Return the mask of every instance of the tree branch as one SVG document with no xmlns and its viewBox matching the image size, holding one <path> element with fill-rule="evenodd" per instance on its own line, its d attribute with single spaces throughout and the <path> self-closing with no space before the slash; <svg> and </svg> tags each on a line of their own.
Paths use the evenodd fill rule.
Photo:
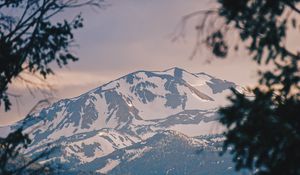
<svg viewBox="0 0 300 175">
<path fill-rule="evenodd" d="M 293 10 L 299 14 L 300 14 L 300 9 L 298 9 L 295 5 L 294 7 L 294 3 L 293 5 L 290 1 L 282 1 Z"/>
</svg>

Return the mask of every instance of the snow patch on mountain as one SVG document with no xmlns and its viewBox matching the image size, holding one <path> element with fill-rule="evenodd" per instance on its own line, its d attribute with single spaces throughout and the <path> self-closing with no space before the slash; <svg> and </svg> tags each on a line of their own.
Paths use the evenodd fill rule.
<svg viewBox="0 0 300 175">
<path fill-rule="evenodd" d="M 216 78 L 204 73 L 192 73 L 176 67 L 163 71 L 137 71 L 119 78 L 74 98 L 61 100 L 49 106 L 33 112 L 29 117 L 10 126 L 0 128 L 0 132 L 4 130 L 10 131 L 22 126 L 25 132 L 30 133 L 32 144 L 25 150 L 24 154 L 31 157 L 35 157 L 49 147 L 56 147 L 55 151 L 45 160 L 40 162 L 52 161 L 63 165 L 75 171 L 80 168 L 87 170 L 93 170 L 105 173 L 117 174 L 125 167 L 134 167 L 148 161 L 153 163 L 152 168 L 160 168 L 158 172 L 148 171 L 154 174 L 159 174 L 169 172 L 173 174 L 185 174 L 179 169 L 172 169 L 172 165 L 182 168 L 191 168 L 190 165 L 180 166 L 176 163 L 160 162 L 159 156 L 166 153 L 167 158 L 171 160 L 171 154 L 178 154 L 178 158 L 184 161 L 195 161 L 202 162 L 199 158 L 194 156 L 190 151 L 200 147 L 210 147 L 209 151 L 214 151 L 210 145 L 216 141 L 200 138 L 190 138 L 195 136 L 221 133 L 225 130 L 218 122 L 218 108 L 226 104 L 226 96 L 230 94 L 230 88 L 236 88 L 240 90 L 234 83 Z M 197 164 L 197 166 L 213 166 L 211 160 L 209 164 L 203 163 Z M 213 152 L 208 152 L 214 160 L 218 159 Z M 135 169 L 131 173 L 138 173 L 141 169 Z M 226 171 L 225 164 L 219 169 Z M 188 153 L 189 157 L 182 153 Z M 171 150 L 170 155 L 167 150 Z"/>
</svg>

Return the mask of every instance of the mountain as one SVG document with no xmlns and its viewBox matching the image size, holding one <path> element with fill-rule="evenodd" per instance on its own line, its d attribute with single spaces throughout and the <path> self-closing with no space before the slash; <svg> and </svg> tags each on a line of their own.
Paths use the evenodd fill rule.
<svg viewBox="0 0 300 175">
<path fill-rule="evenodd" d="M 81 165 L 79 169 L 88 170 L 96 170 L 99 172 L 119 175 L 124 174 L 137 174 L 135 175 L 144 174 L 144 175 L 179 174 L 195 175 L 202 174 L 234 174 L 234 171 L 231 166 L 232 166 L 230 159 L 227 155 L 221 158 L 221 160 L 218 154 L 220 149 L 221 148 L 209 146 L 208 140 L 202 139 L 201 141 L 197 139 L 191 138 L 175 131 L 161 131 L 146 140 L 125 148 L 120 149 L 107 156 L 97 158 L 91 162 Z M 210 144 L 214 144 L 211 141 Z"/>
<path fill-rule="evenodd" d="M 90 170 L 102 173 L 117 174 L 141 174 L 143 170 L 153 174 L 158 174 L 170 172 L 172 167 L 176 167 L 171 174 L 193 174 L 192 170 L 203 173 L 207 171 L 233 173 L 230 169 L 231 163 L 229 156 L 226 157 L 225 163 L 218 164 L 218 169 L 213 169 L 215 162 L 224 162 L 223 158 L 218 157 L 215 149 L 204 138 L 195 136 L 219 134 L 225 129 L 218 123 L 217 109 L 226 103 L 226 96 L 230 94 L 230 88 L 240 89 L 235 83 L 219 79 L 204 73 L 192 73 L 176 67 L 163 71 L 138 71 L 124 76 L 94 89 L 75 98 L 61 100 L 38 111 L 34 111 L 30 116 L 15 124 L 4 128 L 12 130 L 22 126 L 25 132 L 30 133 L 33 142 L 23 153 L 30 157 L 34 157 L 50 147 L 56 147 L 55 151 L 40 163 L 50 162 L 61 164 L 66 168 L 74 170 Z M 191 152 L 199 147 L 205 147 L 205 154 L 209 155 L 204 159 Z M 182 161 L 181 163 L 171 161 L 175 157 Z"/>
</svg>

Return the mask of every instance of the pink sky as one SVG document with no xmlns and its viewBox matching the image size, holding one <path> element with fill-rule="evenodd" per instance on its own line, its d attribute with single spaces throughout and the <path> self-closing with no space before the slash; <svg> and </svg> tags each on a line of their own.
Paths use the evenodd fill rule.
<svg viewBox="0 0 300 175">
<path fill-rule="evenodd" d="M 191 52 L 195 42 L 195 33 L 193 30 L 193 20 L 188 26 L 187 35 L 185 39 L 174 43 L 171 36 L 182 16 L 200 9 L 205 9 L 211 5 L 208 0 L 112 0 L 108 2 L 112 5 L 103 10 L 99 10 L 83 9 L 83 15 L 85 19 L 84 24 L 84 28 L 77 32 L 75 36 L 78 45 L 80 46 L 72 49 L 80 58 L 79 62 L 69 64 L 67 68 L 61 69 L 56 69 L 56 75 L 48 78 L 48 82 L 53 85 L 57 91 L 55 94 L 56 99 L 68 98 L 77 96 L 87 91 L 126 74 L 139 70 L 163 70 L 173 67 L 180 67 L 191 72 L 205 72 L 216 77 L 234 82 L 241 85 L 254 85 L 256 78 L 256 66 L 247 55 L 237 54 L 231 55 L 228 59 L 224 60 L 213 59 L 212 63 L 206 65 L 205 60 L 211 56 L 205 49 L 192 60 L 188 58 Z M 0 125 L 6 125 L 22 119 L 35 103 L 44 97 L 37 95 L 33 98 L 28 92 L 24 86 L 17 83 L 12 86 L 11 90 L 22 95 L 19 101 L 19 105 L 16 104 L 14 99 L 11 99 L 14 103 L 10 112 L 0 112 Z M 66 16 L 70 16 L 74 13 L 67 12 Z"/>
</svg>

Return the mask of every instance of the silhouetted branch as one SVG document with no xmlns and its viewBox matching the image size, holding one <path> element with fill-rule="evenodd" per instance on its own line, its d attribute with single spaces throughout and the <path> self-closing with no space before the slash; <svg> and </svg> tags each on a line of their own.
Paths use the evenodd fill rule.
<svg viewBox="0 0 300 175">
<path fill-rule="evenodd" d="M 54 22 L 50 19 L 55 15 L 62 12 L 66 9 L 77 8 L 87 6 L 101 8 L 104 0 L 68 0 L 64 1 L 60 0 L 24 0 L 10 1 L 4 0 L 0 5 L 1 10 L 20 10 L 20 17 L 0 13 L 0 46 L 0 58 L 1 62 L 0 67 L 0 102 L 4 103 L 5 110 L 9 110 L 11 104 L 9 100 L 9 97 L 6 92 L 10 83 L 12 82 L 12 79 L 18 77 L 20 73 L 26 70 L 33 73 L 40 73 L 44 78 L 53 72 L 49 65 L 51 62 L 55 62 L 61 67 L 67 64 L 71 61 L 76 61 L 79 59 L 69 49 L 74 41 L 73 31 L 83 26 L 82 22 L 83 22 L 81 15 L 76 16 L 73 20 L 64 20 L 60 22 Z"/>
<path fill-rule="evenodd" d="M 294 4 L 289 1 L 284 1 L 285 4 L 289 6 L 292 10 L 300 14 L 300 9 L 297 8 Z"/>
</svg>

